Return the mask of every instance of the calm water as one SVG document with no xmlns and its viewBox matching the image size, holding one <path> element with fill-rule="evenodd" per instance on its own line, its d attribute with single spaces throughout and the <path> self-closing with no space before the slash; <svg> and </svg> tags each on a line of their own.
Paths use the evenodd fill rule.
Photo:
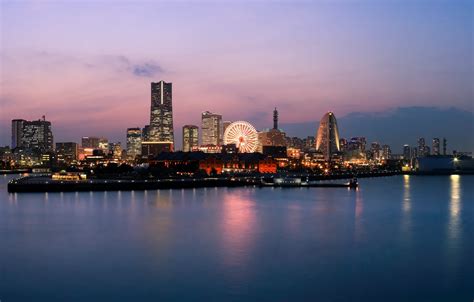
<svg viewBox="0 0 474 302">
<path fill-rule="evenodd" d="M 275 189 L 267 188 L 232 188 L 121 192 L 7 194 L 6 183 L 11 176 L 0 176 L 0 298 L 1 302 L 20 301 L 147 301 L 413 301 L 473 301 L 474 294 L 474 176 L 417 177 L 401 176 L 359 180 L 362 186 L 357 191 L 338 188 Z"/>
</svg>

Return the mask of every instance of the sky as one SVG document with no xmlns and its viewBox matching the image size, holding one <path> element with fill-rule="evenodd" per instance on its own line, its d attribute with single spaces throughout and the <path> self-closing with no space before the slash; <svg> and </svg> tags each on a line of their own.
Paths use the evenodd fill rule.
<svg viewBox="0 0 474 302">
<path fill-rule="evenodd" d="M 150 98 L 150 83 L 162 80 L 173 83 L 173 100 L 175 140 L 179 148 L 181 127 L 185 124 L 200 124 L 200 113 L 207 110 L 222 114 L 224 120 L 247 120 L 259 129 L 272 127 L 271 115 L 274 107 L 279 108 L 281 124 L 317 123 L 325 112 L 332 111 L 340 118 L 355 112 L 382 112 L 402 107 L 454 108 L 473 113 L 474 61 L 474 5 L 472 1 L 452 0 L 385 0 L 263 1 L 55 1 L 10 1 L 0 0 L 0 145 L 10 145 L 11 120 L 17 118 L 32 120 L 44 115 L 52 122 L 55 141 L 80 141 L 81 136 L 106 136 L 112 141 L 125 141 L 126 127 L 142 127 L 149 122 Z M 297 135 L 306 136 L 315 134 L 304 132 Z"/>
</svg>

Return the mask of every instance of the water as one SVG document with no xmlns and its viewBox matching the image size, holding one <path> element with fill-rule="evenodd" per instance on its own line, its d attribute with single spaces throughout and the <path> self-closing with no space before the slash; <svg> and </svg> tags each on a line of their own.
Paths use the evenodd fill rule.
<svg viewBox="0 0 474 302">
<path fill-rule="evenodd" d="M 279 188 L 214 188 L 159 191 L 7 194 L 6 183 L 11 176 L 0 176 L 0 298 L 1 302 L 20 301 L 319 301 L 473 301 L 474 294 L 474 176 L 451 176 L 429 177 L 399 176 L 360 180 L 360 189 L 326 188 L 283 189 Z"/>
</svg>

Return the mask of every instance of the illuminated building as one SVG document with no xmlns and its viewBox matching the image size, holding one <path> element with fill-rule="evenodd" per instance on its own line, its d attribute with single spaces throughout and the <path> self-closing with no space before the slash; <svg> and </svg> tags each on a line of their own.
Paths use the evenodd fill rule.
<svg viewBox="0 0 474 302">
<path fill-rule="evenodd" d="M 391 159 L 392 155 L 391 154 L 391 149 L 389 145 L 383 145 L 382 148 L 382 159 L 386 160 Z"/>
<path fill-rule="evenodd" d="M 141 146 L 142 132 L 140 128 L 128 128 L 127 131 L 127 141 L 126 145 L 127 159 L 130 160 L 134 160 L 141 155 Z"/>
<path fill-rule="evenodd" d="M 194 152 L 200 151 L 206 153 L 221 153 L 222 151 L 222 146 L 210 145 L 200 145 L 202 146 L 197 146 L 192 148 L 191 151 Z"/>
<path fill-rule="evenodd" d="M 273 112 L 273 129 L 265 130 L 258 133 L 258 151 L 262 153 L 264 147 L 271 146 L 286 147 L 287 144 L 286 139 L 286 134 L 278 128 L 278 112 L 276 107 Z"/>
<path fill-rule="evenodd" d="M 419 138 L 418 141 L 418 157 L 422 157 L 426 156 L 430 154 L 430 149 L 425 143 L 425 139 L 423 138 Z"/>
<path fill-rule="evenodd" d="M 432 155 L 439 156 L 440 154 L 440 139 L 438 138 L 433 138 L 432 143 Z"/>
<path fill-rule="evenodd" d="M 172 143 L 164 142 L 153 142 L 147 141 L 149 142 L 142 142 L 141 147 L 142 145 L 142 149 L 141 154 L 142 158 L 147 158 L 149 159 L 159 155 L 160 153 L 165 152 L 169 152 L 173 151 L 173 145 Z"/>
<path fill-rule="evenodd" d="M 222 115 L 214 114 L 208 111 L 202 113 L 201 122 L 201 137 L 202 135 L 201 143 L 203 146 L 212 145 L 218 146 L 222 145 L 223 132 Z"/>
<path fill-rule="evenodd" d="M 58 142 L 56 143 L 56 147 L 57 159 L 58 163 L 70 163 L 77 160 L 78 158 L 78 144 L 74 142 Z"/>
<path fill-rule="evenodd" d="M 22 121 L 16 120 L 12 121 L 12 125 L 17 128 L 11 130 L 16 132 L 16 141 L 17 147 L 32 149 L 37 149 L 43 151 L 53 150 L 53 135 L 51 129 L 51 122 L 45 120 L 44 115 L 41 120 L 33 121 Z M 20 132 L 21 134 L 21 140 L 18 139 Z M 18 127 L 22 126 L 20 131 L 18 131 Z"/>
<path fill-rule="evenodd" d="M 99 138 L 98 148 L 104 151 L 105 153 L 108 149 L 108 139 L 106 138 Z"/>
<path fill-rule="evenodd" d="M 145 125 L 143 129 L 142 127 L 142 141 L 150 141 L 149 133 L 150 131 L 150 127 L 149 125 Z"/>
<path fill-rule="evenodd" d="M 99 149 L 99 138 L 97 137 L 89 137 L 85 136 L 87 137 L 82 137 L 81 142 L 81 146 L 82 148 Z"/>
<path fill-rule="evenodd" d="M 403 159 L 406 160 L 410 160 L 411 158 L 411 149 L 409 145 L 405 144 L 403 147 Z"/>
<path fill-rule="evenodd" d="M 13 120 L 12 121 L 12 129 L 11 148 L 13 149 L 18 147 L 22 147 L 23 126 L 23 125 L 26 121 L 22 119 L 15 119 Z"/>
<path fill-rule="evenodd" d="M 346 139 L 342 138 L 341 137 L 339 141 L 340 147 L 340 151 L 342 152 L 346 152 L 348 147 L 348 141 Z"/>
<path fill-rule="evenodd" d="M 182 131 L 183 131 L 182 135 L 183 143 L 183 150 L 184 152 L 188 152 L 192 151 L 192 148 L 198 146 L 198 127 L 194 125 L 184 125 Z"/>
<path fill-rule="evenodd" d="M 335 116 L 332 112 L 327 112 L 322 118 L 317 133 L 316 147 L 316 151 L 317 151 L 323 154 L 326 161 L 331 160 L 331 156 L 340 151 L 339 140 L 339 134 L 338 130 L 337 123 Z"/>
<path fill-rule="evenodd" d="M 447 142 L 446 138 L 443 138 L 443 155 L 447 155 Z"/>
<path fill-rule="evenodd" d="M 370 152 L 373 160 L 379 160 L 382 156 L 381 151 L 380 144 L 376 142 L 374 142 L 371 144 L 371 148 Z"/>
<path fill-rule="evenodd" d="M 121 142 L 117 142 L 115 143 L 109 143 L 109 153 L 113 158 L 114 159 L 121 159 L 122 157 L 122 149 Z"/>
<path fill-rule="evenodd" d="M 151 104 L 150 119 L 149 142 L 161 142 L 174 144 L 173 118 L 172 105 L 172 83 L 167 83 L 163 81 L 155 83 L 151 82 Z"/>
</svg>

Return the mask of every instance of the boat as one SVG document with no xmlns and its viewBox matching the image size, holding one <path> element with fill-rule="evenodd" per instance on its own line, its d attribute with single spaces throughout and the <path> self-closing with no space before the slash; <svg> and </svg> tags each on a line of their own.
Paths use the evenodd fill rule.
<svg viewBox="0 0 474 302">
<path fill-rule="evenodd" d="M 337 187 L 354 188 L 358 188 L 358 182 L 355 177 L 345 183 L 337 183 L 327 182 L 302 180 L 301 178 L 286 177 L 282 178 L 274 178 L 272 182 L 268 182 L 261 178 L 261 182 L 260 186 L 265 187 L 323 187 Z"/>
</svg>

